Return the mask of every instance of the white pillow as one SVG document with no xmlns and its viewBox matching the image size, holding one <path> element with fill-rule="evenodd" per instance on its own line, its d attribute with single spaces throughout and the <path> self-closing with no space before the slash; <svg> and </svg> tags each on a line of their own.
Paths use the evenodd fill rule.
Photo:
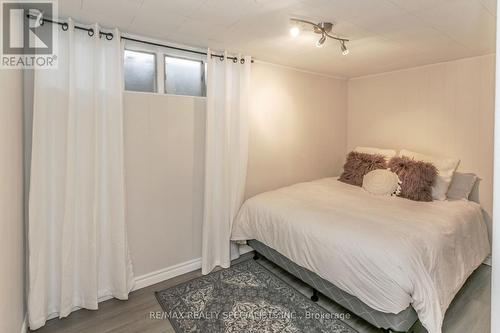
<svg viewBox="0 0 500 333">
<path fill-rule="evenodd" d="M 355 152 L 370 154 L 377 154 L 382 155 L 388 160 L 395 156 L 396 156 L 396 151 L 391 149 L 382 149 L 371 147 L 361 147 L 359 146 L 354 149 Z"/>
<path fill-rule="evenodd" d="M 435 184 L 432 188 L 432 193 L 433 199 L 438 200 L 446 200 L 446 195 L 456 169 L 457 169 L 460 160 L 455 158 L 437 157 L 418 153 L 403 149 L 399 152 L 399 156 L 406 156 L 418 160 L 431 163 L 438 169 L 438 175 Z"/>
<path fill-rule="evenodd" d="M 454 200 L 468 200 L 471 193 L 475 185 L 479 178 L 473 173 L 465 173 L 455 172 L 447 193 L 447 198 Z"/>
<path fill-rule="evenodd" d="M 396 173 L 390 171 L 385 169 L 378 169 L 368 172 L 363 178 L 362 188 L 366 191 L 372 194 L 390 196 L 394 195 L 396 196 L 400 195 L 401 191 L 401 182 L 398 177 Z"/>
</svg>

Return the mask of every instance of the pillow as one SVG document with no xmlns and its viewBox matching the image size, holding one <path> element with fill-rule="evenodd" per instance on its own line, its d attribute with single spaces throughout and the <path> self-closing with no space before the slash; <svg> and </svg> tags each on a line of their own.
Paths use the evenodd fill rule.
<svg viewBox="0 0 500 333">
<path fill-rule="evenodd" d="M 450 158 L 436 157 L 413 152 L 406 150 L 401 150 L 398 156 L 407 156 L 416 160 L 432 163 L 436 167 L 438 171 L 438 175 L 435 183 L 432 189 L 432 195 L 435 200 L 445 200 L 448 189 L 453 177 L 453 175 L 460 161 L 459 159 L 454 158 Z"/>
<path fill-rule="evenodd" d="M 346 162 L 344 165 L 344 170 L 340 177 L 339 176 L 339 181 L 349 184 L 357 186 L 361 186 L 362 184 L 364 175 L 373 170 L 380 169 L 386 169 L 386 161 L 384 156 L 376 154 L 369 154 L 351 151 L 347 156 Z"/>
<path fill-rule="evenodd" d="M 437 173 L 437 168 L 430 163 L 415 160 L 405 156 L 403 157 L 394 157 L 389 162 L 389 166 L 390 170 L 396 173 L 401 181 L 401 197 L 416 201 L 433 201 L 432 188 L 436 180 Z"/>
<path fill-rule="evenodd" d="M 383 155 L 387 160 L 387 161 L 391 159 L 392 157 L 396 156 L 396 151 L 391 149 L 382 149 L 371 147 L 363 147 L 359 146 L 354 149 L 355 153 L 356 152 L 371 154 L 376 154 Z"/>
<path fill-rule="evenodd" d="M 474 186 L 478 178 L 475 174 L 471 173 L 465 173 L 455 172 L 449 188 L 447 194 L 447 199 L 457 200 L 461 200 L 463 199 L 468 200 Z"/>
<path fill-rule="evenodd" d="M 379 169 L 368 172 L 363 178 L 363 182 L 362 186 L 364 190 L 372 194 L 389 196 L 396 195 L 400 195 L 401 191 L 401 182 L 398 177 L 395 173 L 388 170 L 383 169 Z"/>
</svg>

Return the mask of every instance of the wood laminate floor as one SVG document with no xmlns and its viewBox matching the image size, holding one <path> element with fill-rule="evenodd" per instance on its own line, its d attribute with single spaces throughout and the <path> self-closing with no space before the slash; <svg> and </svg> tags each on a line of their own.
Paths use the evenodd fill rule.
<svg viewBox="0 0 500 333">
<path fill-rule="evenodd" d="M 81 310 L 77 311 L 66 318 L 61 320 L 57 319 L 50 320 L 43 328 L 31 332 L 42 333 L 132 333 L 138 332 L 145 333 L 173 333 L 174 331 L 168 320 L 151 319 L 149 313 L 162 310 L 153 293 L 200 276 L 202 271 L 198 270 L 167 280 L 146 288 L 132 292 L 128 301 L 121 301 L 113 299 L 100 303 L 98 311 Z M 454 300 L 446 314 L 442 333 L 490 333 L 490 327 L 491 267 L 482 264 L 471 276 Z M 311 289 L 289 274 L 265 259 L 260 259 L 259 262 L 306 295 L 311 296 Z M 382 332 L 356 316 L 351 316 L 346 322 L 361 333 L 369 333 Z M 321 296 L 318 303 L 333 313 L 345 313 L 345 310 L 333 302 Z M 248 260 L 253 253 L 248 253 L 236 261 Z M 416 333 L 427 332 L 422 328 L 417 326 Z"/>
</svg>

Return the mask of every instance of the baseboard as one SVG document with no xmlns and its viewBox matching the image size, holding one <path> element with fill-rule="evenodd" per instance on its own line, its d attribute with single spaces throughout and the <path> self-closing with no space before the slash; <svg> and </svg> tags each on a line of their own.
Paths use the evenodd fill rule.
<svg viewBox="0 0 500 333">
<path fill-rule="evenodd" d="M 483 262 L 483 264 L 485 264 L 491 267 L 492 265 L 492 258 L 490 254 Z"/>
<path fill-rule="evenodd" d="M 21 333 L 27 333 L 28 331 L 28 322 L 27 313 L 24 317 L 23 322 L 21 328 Z"/>
<path fill-rule="evenodd" d="M 163 281 L 201 268 L 201 258 L 197 258 L 189 261 L 172 266 L 156 271 L 140 276 L 134 277 L 135 283 L 133 289 L 130 291 L 133 291 L 147 287 Z M 104 293 L 106 294 L 98 299 L 98 303 L 100 303 L 113 298 L 112 294 Z M 22 328 L 20 333 L 27 333 L 28 324 L 27 315 L 24 320 Z M 52 313 L 47 317 L 46 321 L 59 317 L 59 313 Z M 74 307 L 71 312 L 76 311 L 80 309 L 79 307 Z"/>
<path fill-rule="evenodd" d="M 196 270 L 201 269 L 201 258 L 197 258 L 192 260 L 181 263 L 162 269 L 149 273 L 139 276 L 135 277 L 135 283 L 132 291 L 138 290 L 155 284 L 175 277 L 183 274 L 191 272 Z M 27 317 L 26 317 L 23 324 L 22 328 L 21 333 L 26 333 L 28 325 L 27 324 Z M 108 299 L 114 298 L 111 296 L 105 296 L 99 299 L 99 303 Z M 48 320 L 58 317 L 57 313 L 49 316 Z M 249 251 L 247 248 L 244 252 L 252 251 L 251 247 Z M 78 308 L 73 309 L 77 310 Z"/>
<path fill-rule="evenodd" d="M 155 284 L 172 278 L 201 268 L 201 258 L 191 260 L 149 273 L 145 274 L 141 276 L 135 277 L 135 284 L 132 290 L 133 291 L 147 287 Z"/>
</svg>

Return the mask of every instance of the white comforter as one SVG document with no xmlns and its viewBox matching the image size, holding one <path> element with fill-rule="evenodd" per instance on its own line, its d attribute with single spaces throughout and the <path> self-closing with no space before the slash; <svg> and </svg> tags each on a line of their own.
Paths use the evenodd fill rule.
<svg viewBox="0 0 500 333">
<path fill-rule="evenodd" d="M 239 212 L 232 231 L 232 240 L 256 239 L 279 252 L 296 263 L 316 273 L 345 291 L 357 297 L 371 307 L 382 312 L 399 313 L 411 304 L 418 314 L 420 320 L 430 333 L 440 333 L 444 314 L 450 303 L 467 278 L 487 256 L 490 250 L 486 227 L 479 204 L 466 201 L 451 201 L 417 202 L 395 197 L 372 196 L 359 187 L 343 184 L 332 177 L 311 182 L 298 184 L 258 195 L 246 201 Z"/>
</svg>

